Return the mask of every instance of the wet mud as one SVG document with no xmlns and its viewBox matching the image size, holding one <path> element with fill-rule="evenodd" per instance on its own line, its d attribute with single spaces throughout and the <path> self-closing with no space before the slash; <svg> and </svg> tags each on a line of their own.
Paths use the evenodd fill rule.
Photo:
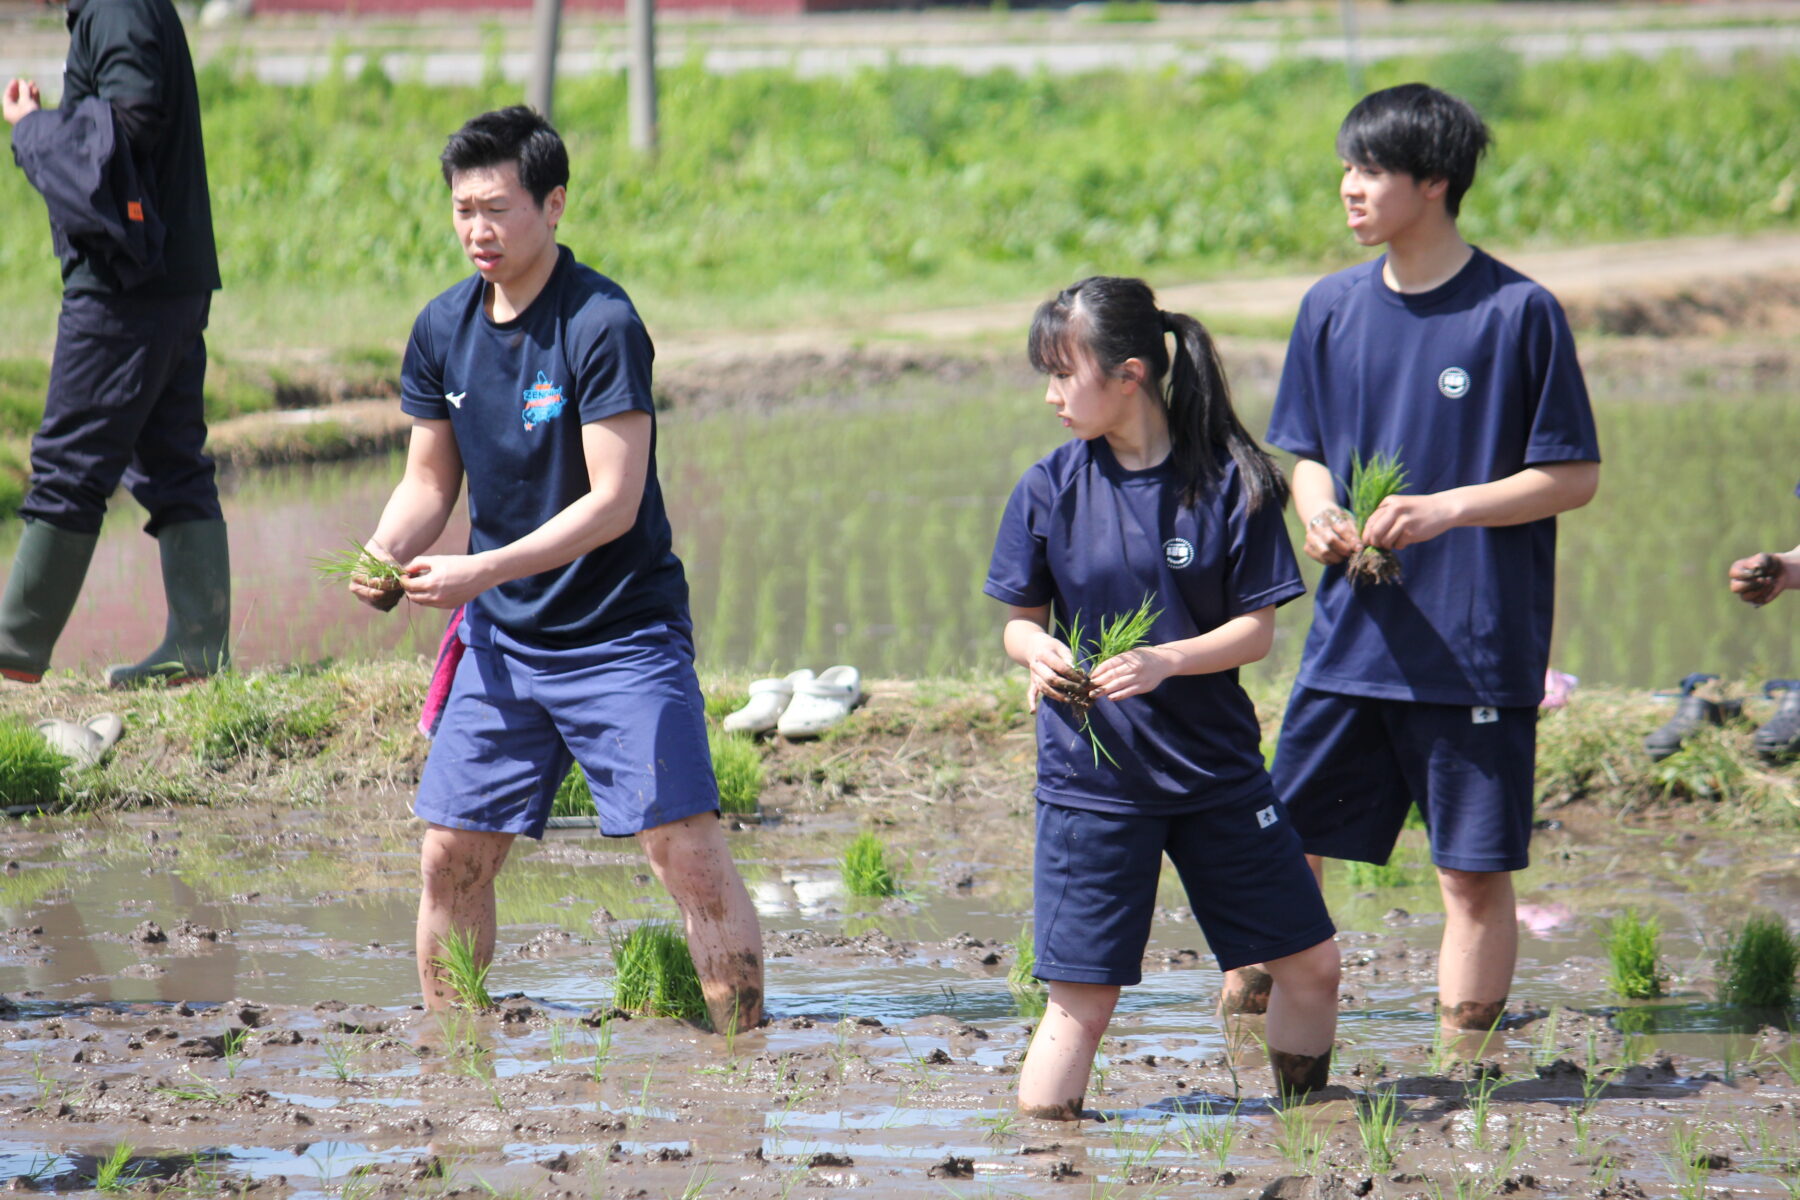
<svg viewBox="0 0 1800 1200">
<path fill-rule="evenodd" d="M 499 946 L 489 988 L 504 997 L 493 1012 L 434 1014 L 420 1008 L 411 947 L 420 837 L 400 794 L 339 796 L 314 809 L 259 805 L 0 826 L 0 1184 L 22 1193 L 92 1191 L 117 1154 L 118 1181 L 137 1194 L 293 1197 L 463 1196 L 1016 1196 L 1459 1197 L 1789 1197 L 1800 1168 L 1800 1052 L 1788 1013 L 1744 1013 L 1711 1002 L 1710 945 L 1749 906 L 1800 916 L 1792 839 L 1631 826 L 1563 809 L 1521 879 L 1521 970 L 1498 1027 L 1445 1042 L 1433 998 L 1441 911 L 1433 887 L 1350 889 L 1337 869 L 1326 878 L 1344 960 L 1339 1035 L 1327 1078 L 1316 1063 L 1282 1064 L 1307 1097 L 1280 1100 L 1255 1016 L 1216 1016 L 1222 980 L 1169 872 L 1140 984 L 1125 991 L 1076 1121 L 1042 1120 L 1015 1112 L 1017 1076 L 1043 993 L 1007 982 L 1030 911 L 1030 803 L 1012 759 L 1030 748 L 1016 733 L 963 728 L 773 748 L 763 812 L 727 835 L 763 924 L 767 1022 L 729 1037 L 612 1009 L 612 940 L 637 921 L 675 912 L 634 844 L 576 829 L 517 844 L 497 882 Z M 1670 995 L 1631 1005 L 1609 994 L 1599 926 L 1628 905 L 1662 913 Z M 903 864 L 904 894 L 881 902 L 845 895 L 834 866 L 851 835 L 874 827 Z"/>
</svg>

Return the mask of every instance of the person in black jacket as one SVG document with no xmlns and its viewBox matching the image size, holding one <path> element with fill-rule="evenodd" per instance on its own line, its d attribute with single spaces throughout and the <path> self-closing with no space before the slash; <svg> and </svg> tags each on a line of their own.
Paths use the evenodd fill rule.
<svg viewBox="0 0 1800 1200">
<path fill-rule="evenodd" d="M 0 606 L 0 675 L 29 683 L 40 679 L 84 581 L 109 497 L 122 480 L 150 515 L 144 530 L 158 539 L 168 614 L 165 640 L 137 664 L 109 669 L 111 686 L 202 678 L 226 663 L 230 594 L 228 542 L 211 460 L 204 452 L 204 338 L 212 292 L 220 286 L 194 73 L 184 30 L 170 0 L 70 0 L 67 19 L 71 34 L 60 109 L 43 110 L 35 83 L 14 78 L 0 97 L 0 109 L 13 130 L 15 157 L 48 202 L 65 290 L 44 416 L 31 447 L 32 478 L 21 510 L 26 524 Z M 145 219 L 161 223 L 160 270 L 96 229 L 134 231 Z M 69 179 L 99 177 L 143 189 L 142 202 L 104 186 L 88 191 L 66 185 Z M 94 119 L 93 97 L 111 107 L 113 138 Z M 76 161 L 105 154 L 130 156 L 127 164 Z M 45 168 L 60 154 L 63 171 Z"/>
</svg>

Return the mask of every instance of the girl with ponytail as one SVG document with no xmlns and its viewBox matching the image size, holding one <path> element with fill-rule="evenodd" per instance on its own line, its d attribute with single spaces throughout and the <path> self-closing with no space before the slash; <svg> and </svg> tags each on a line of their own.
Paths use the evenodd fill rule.
<svg viewBox="0 0 1800 1200">
<path fill-rule="evenodd" d="M 1282 518 L 1288 490 L 1280 472 L 1235 415 L 1217 347 L 1194 317 L 1161 311 L 1141 280 L 1095 276 L 1069 287 L 1039 307 L 1029 333 L 1030 362 L 1049 379 L 1045 399 L 1074 437 L 1029 469 L 1014 490 L 1002 519 L 985 591 L 1009 607 L 1003 638 L 1008 655 L 1027 668 L 1039 746 L 1035 901 L 1035 975 L 1049 984 L 1049 1002 L 1020 1073 L 1019 1106 L 1030 1115 L 1066 1119 L 1081 1117 L 1089 1070 L 1123 986 L 1139 983 L 1163 854 L 1174 863 L 1222 971 L 1261 962 L 1273 979 L 1266 1032 L 1278 1093 L 1290 1097 L 1325 1085 L 1335 1025 L 1340 964 L 1323 899 L 1263 767 L 1258 722 L 1236 672 L 1269 652 L 1276 607 L 1304 592 Z M 1079 670 L 1095 653 L 1091 637 L 1101 623 L 1143 608 L 1154 614 L 1146 643 Z"/>
</svg>

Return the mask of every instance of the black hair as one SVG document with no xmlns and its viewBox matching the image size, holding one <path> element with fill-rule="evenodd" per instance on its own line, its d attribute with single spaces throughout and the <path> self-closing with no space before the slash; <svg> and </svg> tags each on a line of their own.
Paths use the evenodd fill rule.
<svg viewBox="0 0 1800 1200">
<path fill-rule="evenodd" d="M 1448 185 L 1445 197 L 1447 212 L 1454 217 L 1459 211 L 1461 199 L 1473 183 L 1478 162 L 1493 142 L 1490 130 L 1468 102 L 1422 83 L 1409 83 L 1370 93 L 1357 103 L 1343 120 L 1335 142 L 1338 156 L 1350 164 L 1409 174 L 1416 180 L 1445 179 Z"/>
<path fill-rule="evenodd" d="M 516 163 L 520 182 L 541 208 L 552 190 L 568 184 L 569 162 L 565 144 L 550 123 L 531 107 L 518 105 L 477 115 L 451 135 L 440 158 L 443 176 L 448 185 L 456 173 Z"/>
<path fill-rule="evenodd" d="M 1247 511 L 1254 512 L 1267 503 L 1285 506 L 1289 487 L 1272 457 L 1258 445 L 1235 414 L 1223 365 L 1213 339 L 1198 320 L 1185 314 L 1161 311 L 1151 288 L 1141 279 L 1097 276 L 1077 282 L 1040 305 L 1033 319 L 1028 342 L 1031 364 L 1041 373 L 1072 371 L 1074 348 L 1084 348 L 1106 375 L 1117 379 L 1122 363 L 1136 357 L 1149 371 L 1144 386 L 1163 401 L 1172 437 L 1170 459 L 1181 488 L 1181 503 L 1191 505 L 1223 478 L 1217 450 L 1226 449 L 1237 465 Z M 1173 357 L 1164 336 L 1170 333 L 1174 339 Z"/>
</svg>

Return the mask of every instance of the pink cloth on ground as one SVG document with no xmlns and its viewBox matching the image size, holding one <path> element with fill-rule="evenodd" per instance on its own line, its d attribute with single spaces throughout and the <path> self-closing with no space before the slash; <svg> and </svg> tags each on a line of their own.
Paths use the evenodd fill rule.
<svg viewBox="0 0 1800 1200">
<path fill-rule="evenodd" d="M 441 642 L 418 723 L 419 731 L 427 737 L 432 737 L 442 717 L 458 665 L 466 648 L 458 636 L 464 608 L 458 607 L 451 615 L 448 627 Z"/>
</svg>

